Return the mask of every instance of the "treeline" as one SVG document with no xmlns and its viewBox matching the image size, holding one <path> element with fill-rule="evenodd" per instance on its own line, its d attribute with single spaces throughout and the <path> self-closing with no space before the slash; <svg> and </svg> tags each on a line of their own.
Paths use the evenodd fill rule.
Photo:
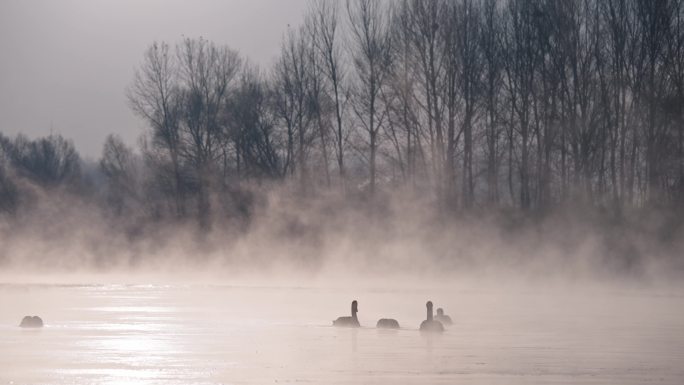
<svg viewBox="0 0 684 385">
<path fill-rule="evenodd" d="M 72 142 L 59 135 L 51 135 L 47 137 L 32 140 L 20 134 L 13 140 L 6 137 L 0 133 L 0 215 L 4 213 L 14 214 L 19 207 L 28 205 L 31 201 L 37 199 L 36 190 L 46 191 L 58 189 L 80 195 L 89 194 L 89 185 L 83 175 L 81 158 L 74 147 Z"/>
<path fill-rule="evenodd" d="M 285 30 L 280 54 L 271 69 L 261 69 L 228 47 L 202 39 L 185 39 L 176 44 L 153 43 L 145 53 L 127 93 L 131 108 L 149 125 L 137 153 L 114 136 L 108 137 L 100 163 L 109 208 L 118 215 L 141 211 L 157 218 L 196 218 L 202 228 L 209 228 L 215 216 L 239 214 L 246 197 L 241 185 L 285 181 L 304 197 L 332 191 L 370 201 L 380 193 L 400 189 L 432 199 L 441 211 L 511 208 L 543 213 L 558 207 L 579 205 L 604 208 L 617 213 L 627 208 L 682 207 L 684 195 L 684 0 L 478 0 L 312 1 L 302 25 Z M 19 154 L 40 151 L 41 143 L 18 139 L 14 143 L 4 138 L 5 152 L 17 170 L 28 170 L 24 164 L 40 163 Z M 0 168 L 0 194 L 8 194 L 7 173 Z M 62 172 L 48 171 L 45 180 L 57 179 Z M 56 147 L 63 148 L 60 137 L 49 137 Z"/>
</svg>

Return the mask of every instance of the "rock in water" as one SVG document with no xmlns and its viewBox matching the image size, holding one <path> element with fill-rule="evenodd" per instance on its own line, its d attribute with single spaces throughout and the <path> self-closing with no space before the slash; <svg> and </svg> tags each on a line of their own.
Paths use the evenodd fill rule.
<svg viewBox="0 0 684 385">
<path fill-rule="evenodd" d="M 38 328 L 43 327 L 43 320 L 38 316 L 25 316 L 22 320 L 19 326 L 21 327 L 28 328 Z"/>
</svg>

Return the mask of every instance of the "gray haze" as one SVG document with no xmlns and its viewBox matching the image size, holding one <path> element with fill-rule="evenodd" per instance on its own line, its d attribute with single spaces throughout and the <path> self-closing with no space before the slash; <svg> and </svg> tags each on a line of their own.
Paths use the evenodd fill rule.
<svg viewBox="0 0 684 385">
<path fill-rule="evenodd" d="M 288 25 L 300 25 L 307 0 L 211 0 L 193 1 L 171 0 L 66 0 L 62 1 L 40 0 L 1 0 L 0 7 L 0 131 L 10 136 L 20 133 L 33 137 L 48 135 L 51 130 L 72 139 L 81 154 L 94 159 L 99 157 L 104 139 L 108 133 L 118 133 L 130 144 L 134 144 L 144 125 L 133 114 L 127 105 L 124 90 L 129 83 L 146 47 L 156 40 L 175 43 L 183 36 L 194 37 L 201 36 L 220 44 L 226 44 L 266 68 L 278 53 L 282 36 Z"/>
</svg>

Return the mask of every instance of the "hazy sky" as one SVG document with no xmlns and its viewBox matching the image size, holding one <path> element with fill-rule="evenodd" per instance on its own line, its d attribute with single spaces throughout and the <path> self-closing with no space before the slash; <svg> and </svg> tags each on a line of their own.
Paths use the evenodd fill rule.
<svg viewBox="0 0 684 385">
<path fill-rule="evenodd" d="M 125 88 L 132 81 L 134 70 L 141 61 L 145 49 L 156 39 L 174 43 L 184 36 L 195 37 L 202 36 L 217 43 L 229 45 L 262 66 L 269 66 L 277 55 L 282 36 L 288 24 L 299 26 L 308 0 L 25 0 L 0 0 L 0 132 L 11 137 L 21 132 L 32 137 L 46 135 L 52 130 L 72 139 L 83 157 L 99 158 L 104 139 L 108 133 L 117 133 L 133 146 L 145 125 L 129 110 L 125 96 Z"/>
</svg>

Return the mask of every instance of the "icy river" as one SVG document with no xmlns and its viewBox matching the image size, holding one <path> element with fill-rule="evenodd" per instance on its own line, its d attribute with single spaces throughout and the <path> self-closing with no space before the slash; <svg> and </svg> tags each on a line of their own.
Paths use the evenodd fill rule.
<svg viewBox="0 0 684 385">
<path fill-rule="evenodd" d="M 492 289 L 472 287 L 409 288 L 336 286 L 180 285 L 101 284 L 83 285 L 23 284 L 0 284 L 0 384 L 414 384 L 684 384 L 684 293 L 678 290 L 636 289 L 607 289 L 537 290 L 517 286 Z M 441 335 L 422 335 L 417 328 L 425 316 L 425 302 L 429 299 L 445 309 L 455 322 Z M 351 299 L 359 300 L 360 329 L 334 328 L 330 322 L 338 316 L 348 315 Z M 17 326 L 23 315 L 40 315 L 46 323 L 42 329 L 22 329 Z M 393 331 L 375 329 L 376 320 L 383 317 L 397 318 L 402 329 Z"/>
</svg>

